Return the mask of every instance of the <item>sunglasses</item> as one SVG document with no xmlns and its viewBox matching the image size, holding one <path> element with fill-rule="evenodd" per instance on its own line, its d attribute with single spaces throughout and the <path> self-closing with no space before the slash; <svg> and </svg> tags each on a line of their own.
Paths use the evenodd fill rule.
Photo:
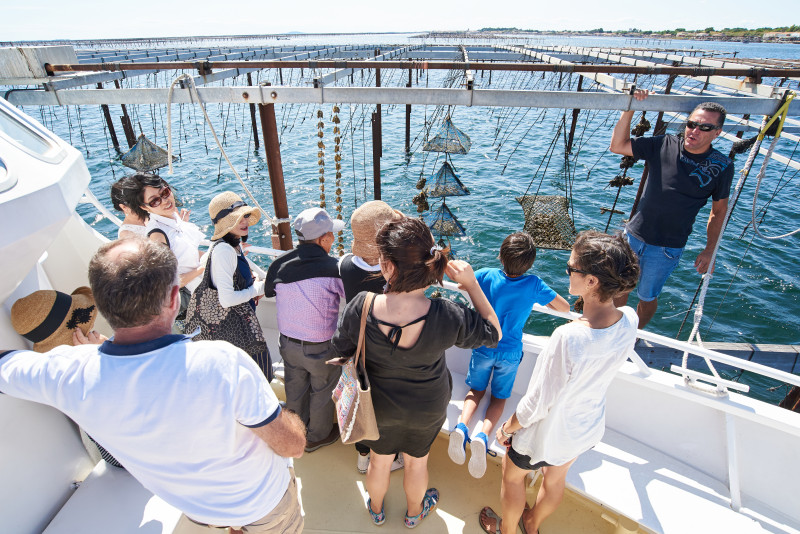
<svg viewBox="0 0 800 534">
<path fill-rule="evenodd" d="M 163 201 L 170 197 L 172 193 L 170 186 L 164 186 L 160 191 L 157 197 L 152 199 L 146 203 L 149 207 L 154 208 L 160 206 Z"/>
<path fill-rule="evenodd" d="M 566 268 L 566 272 L 570 277 L 573 272 L 587 275 L 592 274 L 587 271 L 571 267 L 567 262 Z"/>
<path fill-rule="evenodd" d="M 718 129 L 718 125 L 709 123 L 701 123 L 689 120 L 686 123 L 686 128 L 690 130 L 697 128 L 704 132 L 707 132 Z"/>
</svg>

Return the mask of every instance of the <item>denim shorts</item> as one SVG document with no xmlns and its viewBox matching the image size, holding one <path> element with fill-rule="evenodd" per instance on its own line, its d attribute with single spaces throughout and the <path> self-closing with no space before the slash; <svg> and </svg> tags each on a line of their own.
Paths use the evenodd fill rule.
<svg viewBox="0 0 800 534">
<path fill-rule="evenodd" d="M 491 378 L 491 395 L 498 399 L 506 399 L 510 397 L 518 368 L 523 355 L 522 351 L 506 352 L 491 351 L 482 347 L 473 350 L 465 383 L 472 389 L 479 391 L 485 391 Z"/>
<path fill-rule="evenodd" d="M 633 251 L 637 255 L 640 265 L 640 276 L 637 288 L 637 294 L 640 301 L 650 302 L 657 298 L 661 292 L 668 278 L 680 261 L 684 248 L 674 248 L 649 245 L 641 241 L 626 231 L 625 235 Z"/>
</svg>

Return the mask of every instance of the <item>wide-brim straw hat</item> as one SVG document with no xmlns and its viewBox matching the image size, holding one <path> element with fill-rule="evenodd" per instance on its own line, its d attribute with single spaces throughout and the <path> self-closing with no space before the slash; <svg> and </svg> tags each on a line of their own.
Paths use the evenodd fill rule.
<svg viewBox="0 0 800 534">
<path fill-rule="evenodd" d="M 11 311 L 11 321 L 14 328 L 19 334 L 34 343 L 33 350 L 37 352 L 46 352 L 60 345 L 72 345 L 74 332 L 78 327 L 86 336 L 92 329 L 98 313 L 90 287 L 82 286 L 73 291 L 71 295 L 53 290 L 40 290 L 18 300 L 13 305 Z"/>
<path fill-rule="evenodd" d="M 402 213 L 393 209 L 385 202 L 378 200 L 373 200 L 363 204 L 352 213 L 350 222 L 353 235 L 352 250 L 353 254 L 360 257 L 370 265 L 377 265 L 379 257 L 379 252 L 375 240 L 377 233 L 385 223 L 402 218 Z"/>
<path fill-rule="evenodd" d="M 220 239 L 228 233 L 239 224 L 244 216 L 249 214 L 249 226 L 255 225 L 260 219 L 260 213 L 257 208 L 248 206 L 235 192 L 226 191 L 215 196 L 209 204 L 209 214 L 214 225 L 214 234 L 210 240 Z"/>
</svg>

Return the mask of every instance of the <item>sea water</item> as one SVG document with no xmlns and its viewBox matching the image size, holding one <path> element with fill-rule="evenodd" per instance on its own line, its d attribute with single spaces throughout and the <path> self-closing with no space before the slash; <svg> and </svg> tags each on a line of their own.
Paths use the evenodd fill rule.
<svg viewBox="0 0 800 534">
<path fill-rule="evenodd" d="M 411 153 L 405 154 L 405 106 L 383 105 L 382 110 L 383 154 L 381 160 L 382 199 L 407 214 L 418 215 L 412 199 L 419 191 L 414 186 L 421 177 L 429 178 L 444 162 L 444 155 L 421 150 L 426 140 L 435 134 L 448 112 L 456 126 L 470 137 L 473 145 L 467 155 L 452 155 L 450 159 L 470 195 L 447 198 L 447 205 L 466 229 L 466 236 L 448 239 L 456 256 L 470 262 L 475 269 L 500 266 L 497 256 L 502 238 L 523 228 L 525 214 L 515 198 L 526 193 L 565 196 L 570 202 L 576 230 L 592 229 L 618 231 L 629 215 L 643 167 L 640 161 L 628 173 L 636 183 L 622 189 L 615 208 L 624 214 L 611 217 L 600 209 L 612 207 L 618 189 L 607 185 L 620 171 L 620 157 L 606 150 L 619 112 L 583 110 L 578 118 L 572 154 L 565 158 L 564 127 L 569 128 L 573 110 L 547 109 L 413 106 L 411 116 Z M 796 264 L 799 235 L 770 242 L 753 235 L 750 219 L 759 156 L 724 235 L 704 309 L 700 331 L 703 341 L 796 344 L 800 341 L 800 281 Z M 275 107 L 290 219 L 306 208 L 319 205 L 318 122 L 323 121 L 325 196 L 329 213 L 336 214 L 332 104 L 279 104 Z M 172 105 L 172 133 L 176 161 L 173 175 L 160 171 L 206 235 L 213 234 L 207 204 L 218 193 L 229 189 L 246 197 L 216 145 L 199 108 L 187 105 Z M 91 191 L 110 209 L 109 185 L 132 170 L 122 166 L 109 138 L 99 106 L 63 108 L 25 107 L 27 112 L 83 152 L 92 175 Z M 207 104 L 207 110 L 228 157 L 267 213 L 274 211 L 263 146 L 255 150 L 248 106 L 235 104 Z M 373 197 L 370 116 L 376 106 L 341 104 L 340 109 L 342 184 L 342 217 L 347 221 L 356 207 Z M 694 259 L 704 246 L 709 205 L 700 212 L 680 264 L 660 295 L 658 313 L 647 329 L 671 337 L 688 338 L 693 320 L 692 302 L 702 278 L 693 267 Z M 782 234 L 799 227 L 797 172 L 774 161 L 769 164 L 757 205 L 769 204 L 760 229 L 769 235 Z M 578 77 L 558 74 L 493 72 L 474 73 L 478 89 L 575 89 Z M 800 46 L 790 45 L 661 41 L 657 47 L 711 49 L 744 57 L 799 58 Z M 561 295 L 568 298 L 567 251 L 540 249 L 532 271 Z M 166 105 L 128 105 L 135 130 L 166 149 Z M 403 35 L 298 37 L 268 44 L 291 45 L 361 43 L 378 44 L 420 44 L 419 40 Z M 462 87 L 464 73 L 441 71 L 413 72 L 415 87 Z M 537 38 L 536 44 L 587 46 L 629 46 L 623 38 Z M 175 71 L 123 80 L 124 87 L 166 87 L 179 73 Z M 562 320 L 533 313 L 524 330 L 535 335 L 548 335 Z M 85 204 L 78 209 L 88 222 L 109 238 L 116 238 L 116 227 Z M 787 389 L 767 390 L 775 384 L 757 379 L 750 381 L 754 395 L 776 403 Z M 271 247 L 270 226 L 263 220 L 251 230 L 250 244 Z M 380 79 L 383 87 L 406 86 L 408 72 L 383 70 Z M 308 84 L 310 72 L 302 79 L 286 70 L 283 74 L 286 85 Z M 254 83 L 265 81 L 278 85 L 277 72 L 253 73 Z M 782 139 L 777 152 L 791 158 L 798 144 Z M 261 44 L 250 40 L 242 43 L 197 41 L 193 47 Z M 374 85 L 374 72 L 355 72 L 356 84 Z M 124 143 L 118 106 L 110 106 L 119 138 Z M 640 77 L 636 82 L 644 89 L 665 80 Z M 246 85 L 245 75 L 216 85 Z M 730 148 L 730 142 L 720 138 L 714 144 L 725 154 Z M 345 252 L 350 248 L 349 226 L 342 235 Z M 735 158 L 737 172 L 745 162 L 746 155 Z M 267 267 L 270 258 L 257 256 L 254 260 Z M 600 90 L 584 80 L 583 90 Z M 690 80 L 681 89 L 701 85 Z M 671 124 L 669 132 L 677 132 L 681 125 Z M 430 198 L 434 210 L 442 201 Z M 655 113 L 647 117 L 655 125 Z"/>
</svg>

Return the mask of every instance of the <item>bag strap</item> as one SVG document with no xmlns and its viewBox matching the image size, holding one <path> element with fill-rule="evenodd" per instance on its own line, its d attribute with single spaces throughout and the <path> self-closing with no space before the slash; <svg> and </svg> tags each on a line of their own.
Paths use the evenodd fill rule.
<svg viewBox="0 0 800 534">
<path fill-rule="evenodd" d="M 355 364 L 356 368 L 358 368 L 359 362 L 360 357 L 363 365 L 366 359 L 365 348 L 365 333 L 367 320 L 371 307 L 373 301 L 376 294 L 372 292 L 368 292 L 365 298 L 363 307 L 362 309 L 359 336 L 356 353 Z"/>
</svg>

